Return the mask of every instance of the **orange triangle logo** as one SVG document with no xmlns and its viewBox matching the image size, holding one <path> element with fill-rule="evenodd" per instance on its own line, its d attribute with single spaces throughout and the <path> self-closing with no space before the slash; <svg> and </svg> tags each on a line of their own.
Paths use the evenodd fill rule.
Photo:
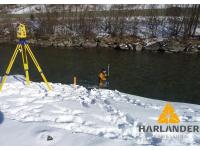
<svg viewBox="0 0 200 150">
<path fill-rule="evenodd" d="M 167 103 L 164 108 L 157 121 L 159 122 L 157 123 L 164 124 L 170 124 L 168 123 L 176 124 L 180 122 L 178 115 L 175 113 L 173 106 L 169 103 Z"/>
</svg>

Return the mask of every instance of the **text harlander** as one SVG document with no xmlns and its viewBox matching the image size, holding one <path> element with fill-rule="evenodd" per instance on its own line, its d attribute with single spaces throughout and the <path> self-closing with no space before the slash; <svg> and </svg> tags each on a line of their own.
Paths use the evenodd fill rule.
<svg viewBox="0 0 200 150">
<path fill-rule="evenodd" d="M 146 126 L 144 125 L 140 125 L 139 127 L 138 125 L 139 131 L 140 132 L 200 132 L 200 126 L 196 125 L 186 125 L 188 126 L 184 125 L 169 125 L 165 126 L 161 125 L 157 125 L 149 126 L 151 125 Z"/>
</svg>

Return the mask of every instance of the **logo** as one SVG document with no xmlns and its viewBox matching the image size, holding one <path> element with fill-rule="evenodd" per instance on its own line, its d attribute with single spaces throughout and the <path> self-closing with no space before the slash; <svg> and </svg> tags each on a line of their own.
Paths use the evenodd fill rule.
<svg viewBox="0 0 200 150">
<path fill-rule="evenodd" d="M 179 117 L 175 111 L 174 107 L 168 102 L 165 106 L 161 113 L 158 117 L 157 122 L 154 123 L 156 124 L 146 125 L 148 124 L 138 126 L 139 132 L 145 132 L 150 133 L 148 132 L 155 133 L 163 133 L 167 135 L 169 133 L 176 133 L 181 134 L 185 133 L 185 134 L 193 132 L 198 133 L 200 132 L 200 126 L 198 125 L 191 125 L 191 124 L 187 122 L 188 123 L 181 122 L 181 119 L 180 121 Z"/>
<path fill-rule="evenodd" d="M 175 112 L 174 108 L 173 107 L 170 103 L 167 103 L 164 108 L 157 121 L 158 123 L 163 124 L 167 124 L 171 123 L 172 124 L 176 124 L 180 123 L 180 120 L 178 116 Z"/>
</svg>

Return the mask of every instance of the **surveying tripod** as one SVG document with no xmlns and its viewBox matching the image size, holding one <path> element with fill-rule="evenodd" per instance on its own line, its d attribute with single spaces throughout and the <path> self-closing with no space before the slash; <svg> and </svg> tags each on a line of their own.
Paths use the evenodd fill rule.
<svg viewBox="0 0 200 150">
<path fill-rule="evenodd" d="M 25 73 L 26 79 L 27 86 L 28 85 L 30 85 L 29 70 L 28 62 L 28 58 L 27 54 L 29 54 L 36 67 L 45 83 L 47 86 L 48 90 L 51 90 L 52 88 L 49 84 L 42 70 L 33 53 L 26 41 L 26 31 L 25 26 L 24 24 L 20 24 L 18 27 L 17 36 L 18 39 L 19 37 L 19 41 L 12 56 L 12 57 L 6 70 L 6 72 L 2 79 L 2 81 L 0 85 L 0 91 L 2 90 L 3 86 L 7 79 L 7 77 L 9 74 L 16 58 L 19 52 L 21 52 L 22 56 L 22 60 Z"/>
</svg>

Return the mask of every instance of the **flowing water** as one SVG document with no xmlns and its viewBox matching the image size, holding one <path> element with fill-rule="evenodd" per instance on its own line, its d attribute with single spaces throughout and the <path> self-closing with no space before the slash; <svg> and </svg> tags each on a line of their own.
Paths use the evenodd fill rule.
<svg viewBox="0 0 200 150">
<path fill-rule="evenodd" d="M 48 48 L 40 48 L 31 46 L 33 51 L 47 78 L 51 82 L 57 82 L 69 84 L 73 82 L 73 77 L 76 76 L 78 84 L 90 87 L 94 87 L 98 85 L 98 72 L 103 68 L 107 69 L 107 65 L 110 64 L 109 89 L 115 89 L 119 91 L 146 97 L 169 101 L 174 101 L 191 103 L 200 104 L 200 56 L 196 54 L 176 54 L 139 52 L 123 51 L 119 51 L 108 49 L 76 49 L 62 48 L 64 49 L 50 47 Z M 0 74 L 3 75 L 16 45 L 0 45 Z M 24 74 L 21 59 L 21 53 L 17 58 L 15 63 L 10 74 Z M 32 62 L 30 62 L 30 78 L 34 81 L 43 81 Z"/>
</svg>

